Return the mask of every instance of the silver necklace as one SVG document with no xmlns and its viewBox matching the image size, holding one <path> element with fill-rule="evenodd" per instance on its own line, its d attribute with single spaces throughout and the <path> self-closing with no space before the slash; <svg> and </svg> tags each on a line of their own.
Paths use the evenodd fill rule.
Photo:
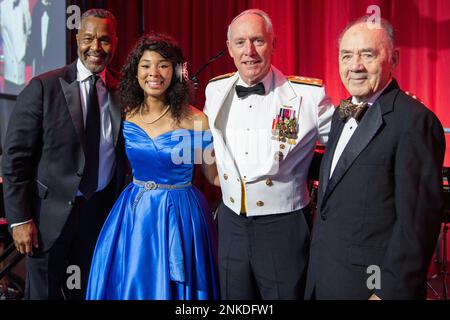
<svg viewBox="0 0 450 320">
<path fill-rule="evenodd" d="M 170 105 L 167 105 L 167 106 L 161 114 L 155 119 L 151 121 L 148 121 L 144 120 L 142 113 L 142 111 L 143 107 L 140 108 L 139 113 L 141 121 L 145 123 L 146 124 L 152 124 L 159 120 L 160 119 L 169 111 Z"/>
</svg>

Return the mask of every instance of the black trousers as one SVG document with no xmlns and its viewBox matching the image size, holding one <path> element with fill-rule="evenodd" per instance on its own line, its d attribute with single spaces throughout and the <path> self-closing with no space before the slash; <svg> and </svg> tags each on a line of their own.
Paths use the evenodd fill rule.
<svg viewBox="0 0 450 320">
<path fill-rule="evenodd" d="M 309 207 L 289 213 L 277 214 L 255 217 L 246 217 L 236 214 L 221 202 L 218 215 L 219 261 L 219 271 L 221 291 L 221 298 L 225 300 L 244 300 L 303 299 L 310 242 Z"/>
<path fill-rule="evenodd" d="M 62 299 L 81 300 L 85 298 L 86 289 L 92 256 L 99 233 L 115 199 L 115 182 L 111 182 L 108 187 L 101 191 L 96 193 L 88 200 L 83 197 L 77 197 L 74 206 L 62 231 L 60 236 L 49 250 L 45 252 L 39 252 L 31 256 L 27 256 L 27 273 L 25 298 L 31 300 Z M 82 287 L 77 288 L 79 282 Z M 79 275 L 79 279 L 75 278 Z"/>
</svg>

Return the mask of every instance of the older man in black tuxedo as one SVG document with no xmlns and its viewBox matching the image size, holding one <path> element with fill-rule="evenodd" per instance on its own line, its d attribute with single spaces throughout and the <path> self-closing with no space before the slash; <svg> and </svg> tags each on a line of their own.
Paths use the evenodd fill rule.
<svg viewBox="0 0 450 320">
<path fill-rule="evenodd" d="M 426 295 L 426 281 L 427 269 L 438 237 L 443 210 L 441 171 L 445 149 L 445 140 L 442 126 L 436 116 L 421 103 L 403 92 L 392 75 L 399 58 L 392 26 L 384 19 L 379 26 L 369 22 L 366 17 L 349 25 L 344 31 L 340 40 L 339 61 L 341 79 L 352 97 L 342 102 L 335 112 L 326 152 L 321 166 L 318 206 L 318 215 L 313 231 L 306 292 L 306 298 L 329 299 L 423 299 Z"/>
</svg>

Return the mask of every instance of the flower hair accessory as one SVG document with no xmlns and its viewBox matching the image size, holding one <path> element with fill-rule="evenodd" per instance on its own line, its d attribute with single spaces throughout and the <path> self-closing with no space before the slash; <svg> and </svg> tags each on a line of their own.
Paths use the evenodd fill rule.
<svg viewBox="0 0 450 320">
<path fill-rule="evenodd" d="M 178 79 L 179 79 L 181 83 L 183 80 L 188 81 L 188 75 L 187 62 L 182 63 L 184 64 L 177 64 L 176 69 L 176 75 Z"/>
</svg>

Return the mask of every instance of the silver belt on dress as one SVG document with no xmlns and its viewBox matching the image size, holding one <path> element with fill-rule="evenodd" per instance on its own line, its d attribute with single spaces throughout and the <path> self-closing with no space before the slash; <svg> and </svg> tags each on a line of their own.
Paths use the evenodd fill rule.
<svg viewBox="0 0 450 320">
<path fill-rule="evenodd" d="M 158 184 L 156 182 L 152 181 L 143 181 L 133 178 L 133 182 L 134 184 L 139 186 L 144 187 L 145 190 L 166 189 L 180 189 L 185 188 L 191 185 L 191 182 L 185 183 L 187 184 L 178 185 Z"/>
<path fill-rule="evenodd" d="M 185 184 L 179 185 L 175 185 L 159 184 L 153 181 L 143 181 L 133 178 L 133 183 L 138 186 L 143 187 L 138 194 L 135 199 L 133 203 L 132 210 L 133 215 L 135 210 L 135 209 L 144 192 L 157 189 L 164 189 L 173 190 L 182 189 L 190 186 L 191 182 Z"/>
</svg>

